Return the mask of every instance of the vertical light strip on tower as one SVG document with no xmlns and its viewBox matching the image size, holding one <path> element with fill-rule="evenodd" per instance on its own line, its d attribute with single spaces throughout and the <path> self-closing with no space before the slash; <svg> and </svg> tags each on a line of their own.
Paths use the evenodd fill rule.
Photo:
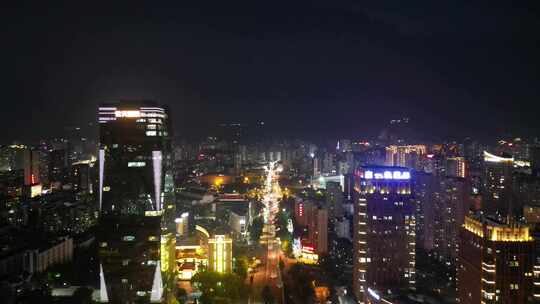
<svg viewBox="0 0 540 304">
<path fill-rule="evenodd" d="M 161 191 L 162 169 L 162 152 L 160 151 L 152 151 L 153 168 L 154 178 L 155 203 L 156 211 L 160 211 L 161 209 Z"/>
</svg>

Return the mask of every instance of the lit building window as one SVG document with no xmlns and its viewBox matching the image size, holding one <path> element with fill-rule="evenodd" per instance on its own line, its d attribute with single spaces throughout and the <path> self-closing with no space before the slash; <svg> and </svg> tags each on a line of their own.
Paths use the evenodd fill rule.
<svg viewBox="0 0 540 304">
<path fill-rule="evenodd" d="M 146 165 L 146 163 L 144 162 L 128 162 L 128 167 L 145 167 Z"/>
</svg>

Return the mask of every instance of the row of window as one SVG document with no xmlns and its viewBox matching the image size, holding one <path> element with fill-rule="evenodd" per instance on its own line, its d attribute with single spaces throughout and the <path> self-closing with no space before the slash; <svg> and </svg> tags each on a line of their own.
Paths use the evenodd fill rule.
<svg viewBox="0 0 540 304">
<path fill-rule="evenodd" d="M 128 242 L 132 242 L 136 240 L 135 236 L 129 235 L 122 237 L 122 241 Z M 155 242 L 159 240 L 160 239 L 156 236 L 149 236 L 148 238 L 148 242 L 149 241 Z M 108 246 L 108 243 L 106 242 L 101 242 L 100 245 L 100 247 L 104 248 Z"/>
</svg>

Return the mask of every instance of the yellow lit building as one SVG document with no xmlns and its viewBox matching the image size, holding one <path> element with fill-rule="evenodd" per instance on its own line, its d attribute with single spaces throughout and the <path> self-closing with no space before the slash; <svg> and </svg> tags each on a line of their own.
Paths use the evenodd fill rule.
<svg viewBox="0 0 540 304">
<path fill-rule="evenodd" d="M 232 239 L 225 235 L 216 235 L 208 240 L 209 262 L 208 267 L 210 271 L 214 271 L 222 273 L 227 273 L 232 271 Z"/>
</svg>

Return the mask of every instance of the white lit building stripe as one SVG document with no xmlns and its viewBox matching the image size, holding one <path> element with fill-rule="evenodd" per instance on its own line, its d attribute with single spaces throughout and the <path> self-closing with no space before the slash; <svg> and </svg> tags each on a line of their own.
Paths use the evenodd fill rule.
<svg viewBox="0 0 540 304">
<path fill-rule="evenodd" d="M 495 155 L 490 153 L 486 151 L 483 152 L 485 162 L 513 162 L 515 158 L 511 157 L 512 158 L 507 158 Z"/>
<path fill-rule="evenodd" d="M 99 208 L 100 212 L 102 208 L 103 185 L 104 178 L 104 174 L 105 153 L 104 149 L 100 149 L 98 157 L 99 157 Z"/>
<path fill-rule="evenodd" d="M 158 211 L 161 209 L 161 197 L 162 163 L 162 152 L 160 151 L 152 151 L 153 169 L 154 177 L 154 181 L 155 203 L 155 210 Z"/>
<path fill-rule="evenodd" d="M 150 301 L 153 303 L 161 303 L 163 292 L 163 284 L 161 274 L 161 267 L 160 262 L 158 259 L 157 264 L 155 270 L 153 283 L 151 292 Z"/>
<path fill-rule="evenodd" d="M 109 302 L 104 275 L 103 270 L 102 264 L 100 264 L 100 302 L 105 303 L 105 302 Z"/>
</svg>

